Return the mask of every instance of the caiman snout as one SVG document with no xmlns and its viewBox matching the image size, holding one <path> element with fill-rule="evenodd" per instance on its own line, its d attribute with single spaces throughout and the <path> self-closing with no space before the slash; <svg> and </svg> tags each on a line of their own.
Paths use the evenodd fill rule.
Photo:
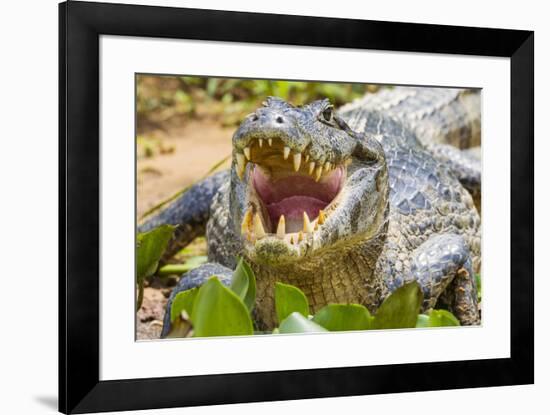
<svg viewBox="0 0 550 415">
<path fill-rule="evenodd" d="M 277 113 L 270 111 L 266 111 L 263 109 L 259 109 L 254 113 L 253 113 L 250 119 L 250 123 L 256 123 L 263 126 L 271 127 L 275 124 L 285 124 L 287 121 L 285 116 L 281 113 Z"/>
<path fill-rule="evenodd" d="M 243 121 L 233 137 L 233 143 L 236 150 L 242 152 L 251 146 L 253 142 L 272 144 L 274 140 L 281 140 L 284 147 L 288 147 L 292 152 L 301 153 L 309 143 L 310 141 L 307 135 L 303 134 L 295 121 L 295 115 L 286 114 L 281 110 L 274 110 L 267 108 L 260 108 L 255 112 L 247 116 Z"/>
</svg>

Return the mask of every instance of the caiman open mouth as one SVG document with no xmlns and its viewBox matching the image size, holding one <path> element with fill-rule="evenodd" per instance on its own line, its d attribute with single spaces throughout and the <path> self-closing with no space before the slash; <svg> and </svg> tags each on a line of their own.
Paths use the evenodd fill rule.
<svg viewBox="0 0 550 415">
<path fill-rule="evenodd" d="M 320 163 L 310 159 L 307 149 L 301 153 L 292 152 L 280 138 L 259 138 L 251 140 L 242 153 L 236 151 L 237 171 L 240 178 L 244 177 L 249 162 L 250 164 L 248 178 L 249 206 L 242 221 L 241 232 L 244 238 L 250 242 L 255 242 L 264 238 L 276 238 L 292 245 L 297 245 L 308 240 L 327 219 L 337 202 L 339 193 L 344 184 L 346 176 L 346 164 L 333 165 L 329 162 Z"/>
</svg>

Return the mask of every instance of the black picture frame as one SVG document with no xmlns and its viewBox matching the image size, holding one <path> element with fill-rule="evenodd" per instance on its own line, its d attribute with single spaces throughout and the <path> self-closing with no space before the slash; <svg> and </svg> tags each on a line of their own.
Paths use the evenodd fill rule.
<svg viewBox="0 0 550 415">
<path fill-rule="evenodd" d="M 77 413 L 326 397 L 524 384 L 534 383 L 534 272 L 534 178 L 533 159 L 534 137 L 534 32 L 524 31 L 265 14 L 70 1 L 59 5 L 59 265 L 59 410 L 65 413 Z M 347 48 L 509 57 L 511 66 L 511 315 L 511 358 L 249 373 L 99 381 L 99 318 L 99 218 L 99 39 L 101 35 L 114 35 Z"/>
</svg>

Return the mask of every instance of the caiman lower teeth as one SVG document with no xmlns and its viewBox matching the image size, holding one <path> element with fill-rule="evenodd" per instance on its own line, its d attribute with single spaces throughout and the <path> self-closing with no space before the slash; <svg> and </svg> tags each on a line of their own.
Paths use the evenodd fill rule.
<svg viewBox="0 0 550 415">
<path fill-rule="evenodd" d="M 317 221 L 319 225 L 325 224 L 324 223 L 326 219 L 325 214 L 323 210 L 320 210 L 319 212 Z"/>
<path fill-rule="evenodd" d="M 286 232 L 285 218 L 284 215 L 281 215 L 278 223 L 277 230 L 277 237 L 280 239 L 284 239 Z"/>
<path fill-rule="evenodd" d="M 245 213 L 241 226 L 241 233 L 244 235 L 248 235 L 250 227 L 252 220 L 252 210 L 250 207 Z"/>
<path fill-rule="evenodd" d="M 258 213 L 257 212 L 254 216 L 253 224 L 254 228 L 254 234 L 257 239 L 260 239 L 266 236 L 266 234 L 260 217 Z"/>
<path fill-rule="evenodd" d="M 258 213 L 253 214 L 253 209 L 249 208 L 244 215 L 241 226 L 241 233 L 248 241 L 253 242 L 268 236 L 275 237 L 292 245 L 297 245 L 304 241 L 308 234 L 312 234 L 320 228 L 326 220 L 326 215 L 323 210 L 320 210 L 317 219 L 310 221 L 309 217 L 305 211 L 303 213 L 303 229 L 297 232 L 290 233 L 286 234 L 286 222 L 284 214 L 280 216 L 275 234 L 269 234 L 265 232 L 261 217 Z"/>
<path fill-rule="evenodd" d="M 307 234 L 308 233 L 312 233 L 314 229 L 314 227 L 312 223 L 310 221 L 308 216 L 306 212 L 304 210 L 303 215 L 303 232 Z"/>
</svg>

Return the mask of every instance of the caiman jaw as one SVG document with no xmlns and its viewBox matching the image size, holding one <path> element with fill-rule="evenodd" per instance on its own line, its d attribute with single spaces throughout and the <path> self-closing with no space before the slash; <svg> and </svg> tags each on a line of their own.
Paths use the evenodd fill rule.
<svg viewBox="0 0 550 415">
<path fill-rule="evenodd" d="M 296 152 L 286 145 L 282 139 L 276 137 L 268 138 L 253 138 L 244 149 L 235 149 L 235 167 L 240 180 L 247 180 L 248 188 L 248 207 L 241 223 L 241 234 L 245 241 L 252 244 L 264 239 L 283 242 L 296 248 L 303 244 L 307 244 L 328 218 L 338 202 L 338 196 L 346 178 L 346 163 L 335 165 L 328 161 L 317 162 L 312 159 L 306 149 L 302 152 Z M 249 174 L 245 174 L 249 163 Z"/>
</svg>

